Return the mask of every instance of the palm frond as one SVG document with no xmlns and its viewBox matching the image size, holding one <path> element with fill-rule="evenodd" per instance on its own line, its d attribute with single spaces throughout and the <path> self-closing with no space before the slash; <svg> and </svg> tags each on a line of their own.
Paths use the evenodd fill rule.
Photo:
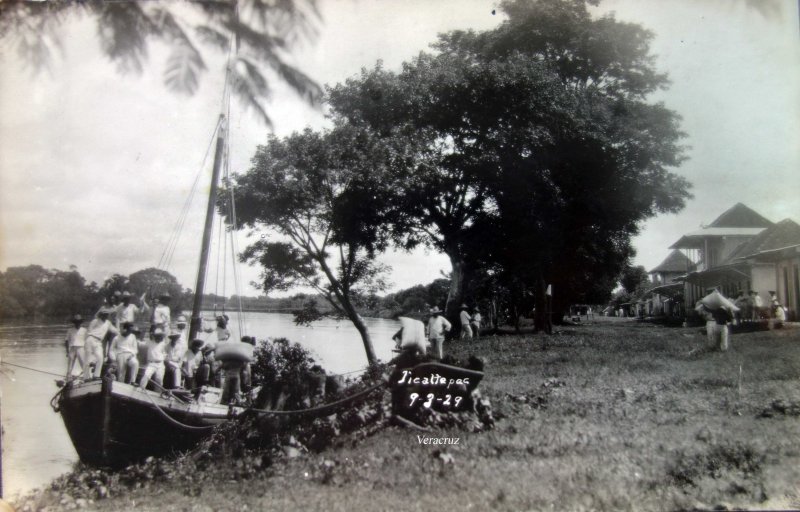
<svg viewBox="0 0 800 512">
<path fill-rule="evenodd" d="M 210 26 L 206 25 L 195 27 L 195 32 L 202 42 L 214 46 L 223 51 L 225 51 L 229 48 L 230 40 L 229 36 Z"/>
<path fill-rule="evenodd" d="M 147 37 L 157 32 L 156 28 L 142 8 L 142 4 L 131 2 L 104 2 L 96 7 L 99 9 L 97 29 L 102 51 L 112 60 L 116 62 L 119 70 L 123 72 L 132 71 L 141 72 L 143 62 L 147 56 Z"/>
<path fill-rule="evenodd" d="M 258 31 L 237 19 L 232 18 L 223 22 L 223 26 L 233 34 L 237 38 L 238 42 L 241 42 L 254 49 L 256 54 L 265 53 L 273 53 L 278 50 L 286 47 L 286 43 L 284 39 L 279 37 L 275 37 L 267 33 Z"/>
<path fill-rule="evenodd" d="M 294 91 L 309 102 L 313 106 L 319 105 L 323 96 L 323 88 L 302 71 L 273 54 L 270 59 L 269 63 L 272 68 L 282 80 L 286 82 Z"/>
<path fill-rule="evenodd" d="M 252 19 L 256 27 L 261 31 L 268 31 L 279 35 L 289 41 L 294 41 L 300 37 L 310 40 L 315 39 L 318 35 L 318 24 L 321 20 L 321 14 L 317 6 L 316 0 L 242 0 L 239 5 L 241 14 L 244 19 Z"/>
<path fill-rule="evenodd" d="M 173 48 L 167 61 L 164 76 L 165 85 L 172 91 L 189 94 L 193 94 L 197 89 L 199 74 L 207 68 L 200 53 L 178 19 L 169 10 L 159 7 L 150 10 L 150 16 L 154 29 L 158 35 L 172 44 Z"/>
<path fill-rule="evenodd" d="M 268 98 L 271 92 L 268 82 L 258 70 L 254 64 L 246 59 L 238 57 L 229 70 L 229 79 L 231 88 L 234 94 L 242 103 L 246 108 L 254 110 L 263 122 L 271 129 L 274 127 L 271 119 L 262 105 L 260 100 Z"/>
<path fill-rule="evenodd" d="M 163 77 L 165 85 L 172 91 L 188 94 L 192 94 L 197 90 L 199 74 L 206 69 L 205 65 L 196 49 L 190 45 L 179 45 L 174 48 L 167 61 Z"/>
</svg>

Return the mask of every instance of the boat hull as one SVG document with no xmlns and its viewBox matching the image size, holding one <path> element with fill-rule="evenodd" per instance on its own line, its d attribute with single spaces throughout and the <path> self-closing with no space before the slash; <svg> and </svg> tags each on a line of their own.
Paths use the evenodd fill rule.
<svg viewBox="0 0 800 512">
<path fill-rule="evenodd" d="M 214 426 L 224 423 L 240 412 L 239 408 L 231 408 L 217 404 L 189 403 L 155 392 L 145 390 L 126 384 L 109 380 L 94 380 L 85 383 L 69 385 L 63 390 L 59 403 L 60 412 L 66 428 L 81 461 L 92 466 L 111 467 L 122 467 L 152 456 L 163 456 L 191 449 L 212 432 Z"/>
</svg>

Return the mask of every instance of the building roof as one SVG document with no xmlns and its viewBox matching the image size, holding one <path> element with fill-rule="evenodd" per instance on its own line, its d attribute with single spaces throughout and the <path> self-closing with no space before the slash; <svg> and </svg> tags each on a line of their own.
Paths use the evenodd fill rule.
<svg viewBox="0 0 800 512">
<path fill-rule="evenodd" d="M 711 228 L 766 228 L 772 226 L 773 223 L 742 203 L 738 203 L 723 213 L 708 226 Z"/>
<path fill-rule="evenodd" d="M 673 249 L 670 253 L 660 264 L 649 271 L 648 273 L 673 272 L 680 272 L 684 273 L 694 269 L 695 265 L 688 257 L 678 250 Z"/>
<path fill-rule="evenodd" d="M 763 227 L 706 227 L 699 230 L 688 233 L 684 235 L 676 242 L 669 249 L 688 249 L 703 248 L 703 240 L 708 237 L 745 236 L 750 237 L 754 237 L 767 229 Z"/>
<path fill-rule="evenodd" d="M 732 262 L 750 257 L 762 252 L 785 248 L 800 244 L 800 225 L 788 218 L 779 222 L 764 230 L 756 236 L 741 245 L 735 249 L 728 259 L 728 262 Z"/>
</svg>

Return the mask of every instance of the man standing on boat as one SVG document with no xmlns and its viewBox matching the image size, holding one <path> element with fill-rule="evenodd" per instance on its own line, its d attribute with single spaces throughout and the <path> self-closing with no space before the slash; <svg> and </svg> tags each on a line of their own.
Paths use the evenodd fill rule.
<svg viewBox="0 0 800 512">
<path fill-rule="evenodd" d="M 106 307 L 102 307 L 95 317 L 90 323 L 87 329 L 87 334 L 85 344 L 85 356 L 84 379 L 94 378 L 96 372 L 99 373 L 104 360 L 104 340 L 109 333 L 116 335 L 118 331 L 111 323 L 108 319 L 111 310 Z M 94 370 L 90 370 L 90 366 L 93 361 L 95 364 Z"/>
<path fill-rule="evenodd" d="M 72 319 L 73 326 L 68 329 L 65 341 L 68 361 L 67 379 L 71 379 L 76 359 L 80 365 L 80 371 L 83 372 L 85 367 L 84 352 L 85 341 L 87 333 L 87 329 L 82 326 L 83 320 L 81 314 L 75 314 Z"/>
<path fill-rule="evenodd" d="M 108 358 L 116 362 L 117 370 L 117 381 L 128 383 L 134 382 L 138 373 L 139 365 L 137 356 L 139 343 L 133 331 L 133 323 L 125 321 L 121 327 L 121 333 L 113 340 Z"/>
<path fill-rule="evenodd" d="M 168 292 L 165 292 L 158 297 L 158 301 L 154 307 L 151 322 L 151 334 L 156 327 L 160 327 L 165 334 L 168 334 L 170 329 L 171 313 L 168 303 L 170 302 L 171 298 Z"/>
<path fill-rule="evenodd" d="M 122 302 L 114 308 L 116 316 L 116 326 L 119 330 L 123 323 L 128 322 L 134 325 L 137 315 L 147 312 L 150 309 L 144 299 L 144 293 L 140 299 L 141 307 L 131 303 L 131 296 L 130 292 L 126 291 L 121 294 Z"/>
<path fill-rule="evenodd" d="M 223 342 L 228 341 L 231 336 L 231 332 L 228 327 L 229 318 L 227 314 L 223 314 L 216 317 L 216 327 L 212 329 L 213 328 L 204 328 L 203 331 L 207 333 L 215 332 L 216 336 L 216 342 Z"/>
<path fill-rule="evenodd" d="M 188 347 L 188 338 L 187 323 L 187 319 L 185 315 L 179 315 L 177 319 L 175 332 L 180 333 L 180 342 L 183 342 L 184 348 Z"/>
</svg>

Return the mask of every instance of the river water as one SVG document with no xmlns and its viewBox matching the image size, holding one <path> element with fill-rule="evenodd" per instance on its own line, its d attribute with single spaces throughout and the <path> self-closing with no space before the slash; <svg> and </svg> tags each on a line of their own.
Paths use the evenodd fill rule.
<svg viewBox="0 0 800 512">
<path fill-rule="evenodd" d="M 69 470 L 78 459 L 60 416 L 52 411 L 49 401 L 57 391 L 55 381 L 57 377 L 3 364 L 3 374 L 0 378 L 3 443 L 2 466 L 3 496 L 7 498 L 45 485 L 54 478 Z M 312 327 L 302 327 L 294 325 L 292 314 L 272 313 L 246 313 L 244 317 L 245 333 L 261 339 L 269 337 L 285 337 L 306 347 L 315 355 L 315 359 L 330 373 L 343 373 L 361 369 L 367 364 L 361 338 L 350 322 L 326 320 L 314 323 Z M 0 356 L 3 361 L 61 375 L 67 370 L 63 341 L 68 325 L 57 324 L 27 325 L 0 324 Z M 399 322 L 390 320 L 366 319 L 378 358 L 386 361 L 390 359 L 393 345 L 391 337 L 399 327 Z M 230 312 L 231 320 L 229 325 L 236 340 L 240 337 L 238 316 Z"/>
</svg>

